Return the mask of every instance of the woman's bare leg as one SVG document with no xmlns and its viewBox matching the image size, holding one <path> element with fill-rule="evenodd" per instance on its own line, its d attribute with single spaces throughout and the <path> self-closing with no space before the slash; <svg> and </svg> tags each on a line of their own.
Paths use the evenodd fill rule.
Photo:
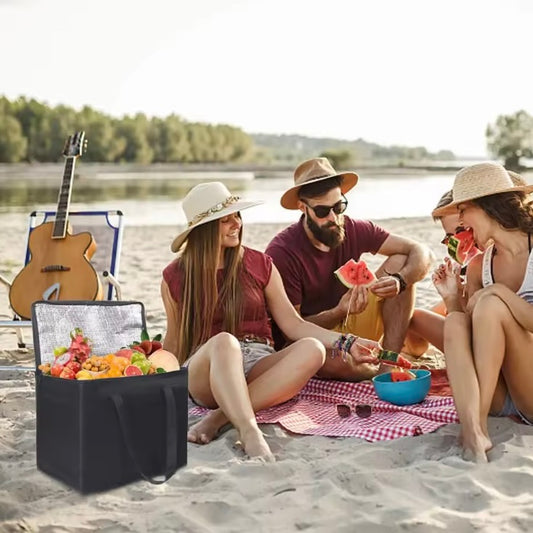
<svg viewBox="0 0 533 533">
<path fill-rule="evenodd" d="M 446 317 L 444 329 L 444 348 L 447 372 L 452 390 L 457 411 L 462 427 L 462 443 L 464 450 L 464 459 L 482 462 L 487 462 L 486 452 L 492 446 L 481 422 L 480 411 L 480 388 L 471 347 L 471 323 L 469 317 L 464 312 L 452 312 Z"/>
<path fill-rule="evenodd" d="M 273 456 L 257 424 L 254 412 L 251 404 L 246 381 L 242 365 L 242 354 L 239 342 L 235 337 L 227 333 L 220 333 L 207 341 L 194 356 L 189 365 L 189 390 L 193 397 L 205 405 L 211 407 L 219 406 L 227 414 L 229 419 L 238 431 L 246 454 L 250 457 L 259 457 L 268 461 L 273 460 Z M 216 417 L 208 415 L 188 430 L 188 441 L 204 444 L 212 440 L 220 427 L 216 422 Z"/>
<path fill-rule="evenodd" d="M 415 309 L 409 325 L 408 333 L 402 351 L 415 356 L 419 356 L 426 352 L 430 343 L 442 352 L 443 345 L 444 316 L 431 310 L 419 309 Z"/>
<path fill-rule="evenodd" d="M 515 320 L 505 303 L 497 295 L 489 295 L 481 298 L 477 303 L 472 314 L 474 338 L 474 354 L 477 374 L 480 387 L 480 414 L 483 427 L 486 432 L 487 418 L 490 412 L 499 412 L 503 405 L 506 389 L 510 390 L 513 398 L 523 413 L 533 415 L 533 401 L 531 397 L 531 385 L 533 378 L 533 358 L 523 356 L 533 351 L 533 335 L 529 332 L 524 330 Z M 502 372 L 504 377 L 505 389 L 498 385 L 502 380 Z"/>
<path fill-rule="evenodd" d="M 486 432 L 486 427 L 481 424 L 481 411 L 480 388 L 472 348 L 472 326 L 470 318 L 462 311 L 459 293 L 459 287 L 456 276 L 448 260 L 444 267 L 440 267 L 433 275 L 433 281 L 437 290 L 450 311 L 445 320 L 443 344 L 448 375 L 458 415 L 461 423 L 462 441 L 465 459 L 480 462 L 487 462 L 486 452 L 492 445 Z"/>
<path fill-rule="evenodd" d="M 299 391 L 324 363 L 325 349 L 317 340 L 308 338 L 299 340 L 283 350 L 261 360 L 253 367 L 248 377 L 250 384 L 244 383 L 248 402 L 252 411 L 253 423 L 257 428 L 254 412 L 283 402 L 293 397 Z M 249 422 L 249 411 L 242 412 L 240 395 L 233 395 L 228 385 L 222 382 L 224 377 L 214 367 L 220 366 L 209 362 L 213 377 L 218 383 L 212 385 L 212 393 L 204 388 L 196 391 L 190 386 L 191 394 L 206 406 L 219 408 L 212 411 L 197 424 L 189 429 L 189 441 L 204 443 L 211 441 L 220 428 L 229 421 L 238 429 L 244 441 L 245 436 L 241 430 L 239 424 L 246 426 Z M 211 359 L 220 359 L 221 350 L 217 348 L 217 355 Z M 242 358 L 239 362 L 243 381 Z M 192 360 L 190 366 L 190 376 L 194 369 Z M 237 345 L 237 340 L 228 335 Z M 218 396 L 224 396 L 223 403 Z M 202 355 L 197 352 L 195 358 Z M 196 360 L 199 364 L 204 361 Z"/>
</svg>

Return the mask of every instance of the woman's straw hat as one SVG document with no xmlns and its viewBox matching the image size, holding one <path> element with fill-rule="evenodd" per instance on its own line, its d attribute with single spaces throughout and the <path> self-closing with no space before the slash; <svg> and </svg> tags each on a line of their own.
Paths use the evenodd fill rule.
<svg viewBox="0 0 533 533">
<path fill-rule="evenodd" d="M 190 231 L 201 225 L 254 206 L 262 204 L 262 201 L 246 201 L 242 200 L 237 196 L 232 195 L 225 185 L 220 182 L 209 182 L 197 185 L 190 190 L 184 198 L 182 202 L 182 207 L 185 213 L 187 221 L 187 229 L 178 235 L 173 241 L 171 245 L 171 251 L 177 252 L 186 240 Z"/>
<path fill-rule="evenodd" d="M 514 191 L 522 191 L 528 193 L 533 191 L 533 185 L 526 185 L 516 186 L 505 168 L 500 164 L 492 162 L 485 162 L 466 167 L 460 170 L 455 178 L 453 188 L 453 199 L 452 203 L 434 210 L 431 215 L 439 217 L 455 213 L 459 204 L 483 197 L 500 193 Z"/>
<path fill-rule="evenodd" d="M 343 195 L 355 186 L 358 180 L 358 174 L 351 172 L 337 173 L 327 158 L 322 157 L 308 160 L 300 164 L 294 171 L 294 186 L 288 189 L 281 198 L 280 202 L 283 207 L 287 209 L 298 209 L 298 191 L 304 185 L 328 179 L 334 177 L 342 177 L 341 190 Z"/>
</svg>

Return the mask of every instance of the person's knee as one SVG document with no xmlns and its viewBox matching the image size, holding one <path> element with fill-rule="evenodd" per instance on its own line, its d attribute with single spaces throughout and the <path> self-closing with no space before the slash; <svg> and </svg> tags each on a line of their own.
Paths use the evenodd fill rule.
<svg viewBox="0 0 533 533">
<path fill-rule="evenodd" d="M 237 338 L 233 335 L 227 332 L 222 332 L 217 334 L 211 338 L 212 348 L 217 357 L 231 357 L 242 358 L 242 355 L 239 342 Z"/>
<path fill-rule="evenodd" d="M 294 343 L 298 349 L 298 353 L 301 354 L 302 360 L 319 368 L 323 365 L 326 359 L 326 349 L 322 343 L 315 338 L 307 337 L 299 340 Z"/>
<path fill-rule="evenodd" d="M 487 295 L 481 297 L 476 303 L 472 312 L 472 324 L 474 328 L 480 325 L 484 325 L 495 322 L 502 323 L 509 319 L 511 316 L 510 312 L 506 304 L 496 295 Z"/>
</svg>

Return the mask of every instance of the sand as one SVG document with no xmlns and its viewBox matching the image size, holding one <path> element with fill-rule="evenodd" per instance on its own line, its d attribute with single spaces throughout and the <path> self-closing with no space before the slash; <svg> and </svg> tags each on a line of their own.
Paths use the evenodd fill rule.
<svg viewBox="0 0 533 533">
<path fill-rule="evenodd" d="M 188 445 L 188 464 L 164 485 L 154 486 L 142 481 L 102 494 L 83 496 L 37 470 L 35 455 L 35 410 L 34 379 L 31 372 L 0 371 L 0 531 L 118 531 L 262 531 L 398 531 L 431 532 L 445 530 L 456 532 L 477 531 L 533 531 L 533 429 L 505 418 L 489 420 L 494 445 L 488 465 L 477 465 L 462 461 L 457 443 L 458 425 L 448 425 L 431 434 L 376 443 L 350 438 L 332 438 L 291 435 L 275 424 L 262 426 L 278 462 L 266 465 L 245 460 L 238 445 L 236 431 L 230 428 L 208 446 Z M 159 295 L 160 271 L 173 257 L 167 246 L 176 232 L 172 227 L 137 227 L 126 225 L 120 273 L 124 299 L 143 301 L 152 333 L 164 332 L 165 322 Z M 26 216 L 13 213 L 0 216 L 4 234 L 0 251 L 0 273 L 11 280 L 20 269 L 24 250 Z M 431 244 L 438 258 L 444 253 L 439 228 L 429 218 L 388 220 L 380 222 L 385 228 Z M 0 365 L 33 364 L 32 350 L 17 350 L 14 334 L 0 329 Z M 245 227 L 245 243 L 262 250 L 280 225 L 253 225 Z M 439 299 L 429 280 L 420 283 L 417 304 L 427 307 Z M 7 292 L 0 286 L 0 314 L 8 315 Z M 379 263 L 372 255 L 367 259 L 373 267 Z"/>
</svg>

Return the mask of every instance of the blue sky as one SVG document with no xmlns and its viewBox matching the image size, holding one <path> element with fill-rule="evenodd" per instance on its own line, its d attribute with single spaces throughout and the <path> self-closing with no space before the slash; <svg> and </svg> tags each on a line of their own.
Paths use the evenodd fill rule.
<svg viewBox="0 0 533 533">
<path fill-rule="evenodd" d="M 459 155 L 486 156 L 484 129 L 500 115 L 524 109 L 533 115 L 533 71 L 531 67 L 533 3 L 526 0 L 263 0 L 95 0 L 80 2 L 61 0 L 0 0 L 1 48 L 0 93 L 11 99 L 24 95 L 55 105 L 61 103 L 80 109 L 84 104 L 115 116 L 139 112 L 159 116 L 175 113 L 190 121 L 233 124 L 249 132 L 288 133 L 366 140 L 383 144 L 423 145 L 431 150 L 450 149 Z"/>
</svg>

